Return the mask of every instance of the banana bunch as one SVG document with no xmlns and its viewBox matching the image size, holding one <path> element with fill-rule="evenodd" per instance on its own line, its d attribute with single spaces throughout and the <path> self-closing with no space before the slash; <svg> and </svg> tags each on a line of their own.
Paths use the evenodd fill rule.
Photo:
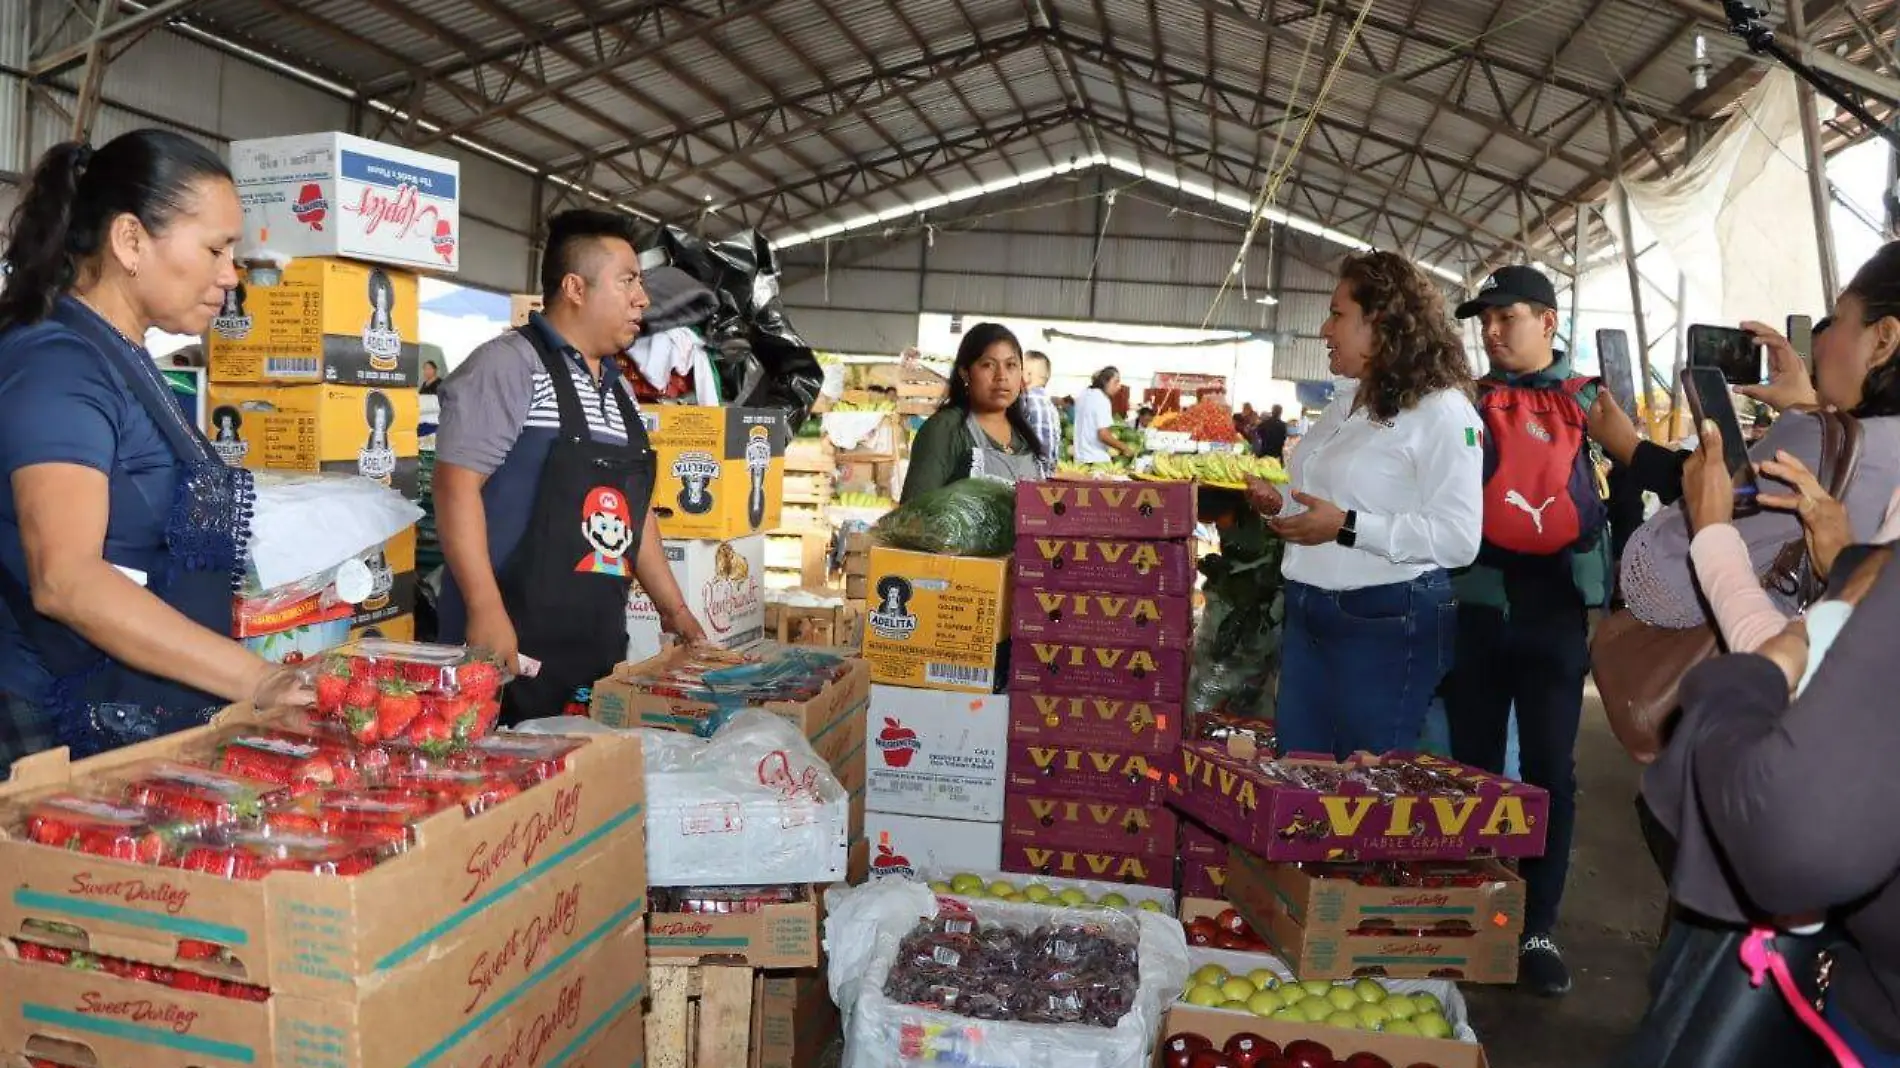
<svg viewBox="0 0 1900 1068">
<path fill-rule="evenodd" d="M 896 502 L 888 497 L 881 494 L 851 491 L 838 494 L 833 502 L 836 507 L 869 510 L 890 510 L 896 508 Z"/>
<path fill-rule="evenodd" d="M 1258 458 L 1227 453 L 1207 453 L 1203 454 L 1160 454 L 1154 457 L 1152 475 L 1161 480 L 1198 482 L 1231 485 L 1243 484 L 1249 475 L 1279 484 L 1289 480 L 1281 461 L 1270 458 Z"/>
<path fill-rule="evenodd" d="M 889 413 L 897 411 L 895 402 L 885 401 L 855 402 L 848 401 L 838 401 L 828 411 L 842 413 L 858 412 L 871 413 Z"/>
<path fill-rule="evenodd" d="M 1091 464 L 1081 464 L 1070 461 L 1063 461 L 1057 465 L 1056 473 L 1060 476 L 1072 478 L 1083 478 L 1102 479 L 1125 478 L 1129 472 L 1125 466 L 1113 463 Z"/>
</svg>

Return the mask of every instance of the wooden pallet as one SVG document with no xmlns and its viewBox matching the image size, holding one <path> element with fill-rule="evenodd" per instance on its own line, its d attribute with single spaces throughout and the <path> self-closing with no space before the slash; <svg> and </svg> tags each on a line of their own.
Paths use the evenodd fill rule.
<svg viewBox="0 0 1900 1068">
<path fill-rule="evenodd" d="M 739 1068 L 748 1064 L 754 999 L 754 970 L 747 967 L 704 965 L 668 965 L 656 960 L 651 965 L 651 1001 L 646 1020 L 646 1068 Z"/>
<path fill-rule="evenodd" d="M 784 476 L 783 499 L 786 504 L 825 506 L 831 501 L 835 487 L 835 477 L 830 474 L 804 473 L 788 473 Z"/>
<path fill-rule="evenodd" d="M 835 471 L 837 464 L 835 447 L 825 438 L 796 438 L 787 447 L 785 455 L 785 465 L 787 472 L 830 474 Z"/>
<path fill-rule="evenodd" d="M 780 644 L 834 647 L 853 647 L 861 644 L 861 606 L 852 603 L 823 607 L 798 606 L 767 603 L 766 608 L 766 633 Z"/>
</svg>

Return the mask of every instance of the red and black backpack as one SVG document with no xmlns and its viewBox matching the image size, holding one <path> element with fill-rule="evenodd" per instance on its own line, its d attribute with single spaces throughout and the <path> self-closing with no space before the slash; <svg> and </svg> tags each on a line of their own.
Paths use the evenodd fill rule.
<svg viewBox="0 0 1900 1068">
<path fill-rule="evenodd" d="M 1607 506 L 1598 494 L 1581 393 L 1601 380 L 1573 376 L 1555 385 L 1535 386 L 1489 381 L 1479 383 L 1478 407 L 1484 430 L 1484 542 L 1499 549 L 1528 556 L 1547 556 L 1592 546 L 1607 523 Z"/>
</svg>

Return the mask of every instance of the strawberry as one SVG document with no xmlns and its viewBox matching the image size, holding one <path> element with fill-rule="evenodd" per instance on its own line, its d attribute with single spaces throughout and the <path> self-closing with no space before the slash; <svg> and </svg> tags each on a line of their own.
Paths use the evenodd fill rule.
<svg viewBox="0 0 1900 1068">
<path fill-rule="evenodd" d="M 320 715 L 333 718 L 341 715 L 349 681 L 347 677 L 326 673 L 318 675 L 315 681 L 316 709 Z"/>
<path fill-rule="evenodd" d="M 395 738 L 401 736 L 408 726 L 422 713 L 422 703 L 420 697 L 399 680 L 383 683 L 381 695 L 376 707 L 377 727 L 380 738 Z"/>
<path fill-rule="evenodd" d="M 456 740 L 452 724 L 439 714 L 431 717 L 419 717 L 410 724 L 406 737 L 425 754 L 431 756 L 442 756 L 454 748 Z"/>
<path fill-rule="evenodd" d="M 172 973 L 170 985 L 173 989 L 188 992 L 209 994 L 217 996 L 230 996 L 226 989 L 229 984 L 220 979 L 180 970 Z"/>
<path fill-rule="evenodd" d="M 129 808 L 75 795 L 63 794 L 43 799 L 32 807 L 25 823 L 26 837 L 37 843 L 122 861 L 157 864 L 165 852 L 166 839 L 154 822 L 152 813 L 142 808 Z"/>
<path fill-rule="evenodd" d="M 332 784 L 340 778 L 335 765 L 315 739 L 284 732 L 270 731 L 238 738 L 220 748 L 215 766 L 218 770 L 275 785 L 305 788 Z"/>
<path fill-rule="evenodd" d="M 503 677 L 500 667 L 490 661 L 477 659 L 465 664 L 455 670 L 455 681 L 458 693 L 478 701 L 483 701 L 495 698 L 500 693 Z"/>
<path fill-rule="evenodd" d="M 186 871 L 215 875 L 234 880 L 260 880 L 271 871 L 263 859 L 248 851 L 233 847 L 202 843 L 187 850 L 176 865 Z"/>
<path fill-rule="evenodd" d="M 270 812 L 265 815 L 264 820 L 266 827 L 275 832 L 294 834 L 322 834 L 326 830 L 319 819 L 299 809 L 284 809 Z"/>
<path fill-rule="evenodd" d="M 371 661 L 370 676 L 379 682 L 392 681 L 398 681 L 403 678 L 405 666 L 402 661 L 389 658 Z"/>
<path fill-rule="evenodd" d="M 441 681 L 441 669 L 435 665 L 418 662 L 407 662 L 402 665 L 401 678 L 416 689 L 430 689 L 438 687 Z"/>
<path fill-rule="evenodd" d="M 160 761 L 138 767 L 146 774 L 128 784 L 124 797 L 132 803 L 142 805 L 169 819 L 192 824 L 200 828 L 211 826 L 221 827 L 255 820 L 261 815 L 266 793 L 282 795 L 282 791 L 272 791 L 270 784 L 226 774 L 207 768 Z"/>
<path fill-rule="evenodd" d="M 193 939 L 181 939 L 178 944 L 177 956 L 180 961 L 205 962 L 222 960 L 226 955 L 224 948 L 216 943 Z"/>
</svg>

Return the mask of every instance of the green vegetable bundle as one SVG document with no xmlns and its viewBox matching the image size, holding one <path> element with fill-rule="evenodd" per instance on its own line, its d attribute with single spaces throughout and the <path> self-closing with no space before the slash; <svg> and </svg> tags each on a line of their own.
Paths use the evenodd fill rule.
<svg viewBox="0 0 1900 1068">
<path fill-rule="evenodd" d="M 968 478 L 925 494 L 880 518 L 873 531 L 883 544 L 914 551 L 961 556 L 1006 556 L 1013 550 L 1015 538 L 1015 487 L 984 478 Z"/>
</svg>

